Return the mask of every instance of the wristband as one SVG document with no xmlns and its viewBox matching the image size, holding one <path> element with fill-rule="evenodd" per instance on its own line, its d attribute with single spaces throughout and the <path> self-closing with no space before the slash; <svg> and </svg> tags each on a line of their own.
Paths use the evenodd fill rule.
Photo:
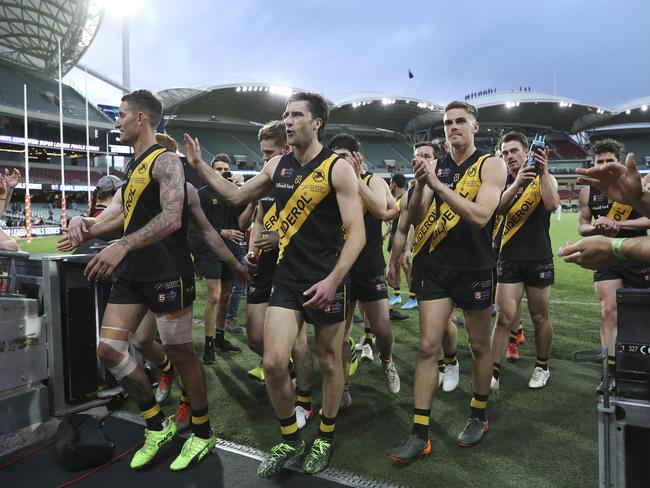
<svg viewBox="0 0 650 488">
<path fill-rule="evenodd" d="M 630 259 L 624 255 L 621 248 L 623 243 L 623 242 L 627 240 L 627 238 L 617 238 L 612 241 L 612 251 L 617 260 L 622 261 L 627 261 Z"/>
</svg>

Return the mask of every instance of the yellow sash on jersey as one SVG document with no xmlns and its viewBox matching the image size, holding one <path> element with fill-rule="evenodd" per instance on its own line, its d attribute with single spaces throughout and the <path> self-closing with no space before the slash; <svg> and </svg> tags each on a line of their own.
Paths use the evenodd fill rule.
<svg viewBox="0 0 650 488">
<path fill-rule="evenodd" d="M 275 202 L 263 216 L 263 226 L 265 230 L 269 231 L 276 230 L 275 227 L 277 223 L 278 219 L 276 212 L 276 207 Z"/>
<path fill-rule="evenodd" d="M 128 227 L 140 196 L 149 184 L 151 180 L 150 172 L 152 164 L 159 155 L 167 151 L 164 147 L 153 151 L 147 156 L 132 170 L 123 194 L 123 206 L 124 220 L 123 229 L 125 233 Z"/>
<path fill-rule="evenodd" d="M 453 211 L 446 201 L 439 207 L 439 216 L 435 224 L 432 234 L 431 244 L 428 251 L 431 252 L 445 239 L 449 232 L 460 222 L 461 218 L 457 213 Z M 476 197 L 479 191 L 481 183 L 480 176 L 481 167 L 483 163 L 491 154 L 485 154 L 478 159 L 465 173 L 457 185 L 454 191 L 469 201 L 473 201 Z"/>
<path fill-rule="evenodd" d="M 425 242 L 427 242 L 435 228 L 436 220 L 436 201 L 433 197 L 431 205 L 424 219 L 414 230 L 413 251 L 413 256 L 417 255 L 422 248 Z"/>
<path fill-rule="evenodd" d="M 619 221 L 627 220 L 632 212 L 634 207 L 616 202 L 613 202 L 611 207 L 606 217 L 612 220 Z"/>
<path fill-rule="evenodd" d="M 277 218 L 276 229 L 280 235 L 278 262 L 282 261 L 284 251 L 289 244 L 292 238 L 300 229 L 316 206 L 325 199 L 330 192 L 330 186 L 329 175 L 331 166 L 338 156 L 333 154 L 314 169 L 311 173 L 295 190 L 291 197 L 280 211 Z"/>
<path fill-rule="evenodd" d="M 495 218 L 494 225 L 492 232 L 492 240 L 495 241 L 501 229 L 501 227 L 504 221 L 504 217 L 503 214 L 497 214 Z"/>
<path fill-rule="evenodd" d="M 517 233 L 533 213 L 541 201 L 540 181 L 540 177 L 536 176 L 527 187 L 515 205 L 509 209 L 504 225 L 500 249 Z"/>
</svg>

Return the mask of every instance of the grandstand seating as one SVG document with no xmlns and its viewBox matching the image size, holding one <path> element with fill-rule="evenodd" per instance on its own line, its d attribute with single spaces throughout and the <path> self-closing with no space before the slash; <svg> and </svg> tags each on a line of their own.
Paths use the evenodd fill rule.
<svg viewBox="0 0 650 488">
<path fill-rule="evenodd" d="M 608 137 L 612 137 L 624 145 L 625 152 L 633 152 L 638 163 L 643 167 L 645 158 L 650 158 L 650 134 L 635 132 L 626 133 L 616 132 L 618 133 L 611 134 L 595 133 L 591 135 L 591 140 L 592 144 L 596 141 Z"/>
<path fill-rule="evenodd" d="M 183 142 L 183 132 L 188 131 L 193 137 L 197 137 L 200 141 L 204 160 L 210 161 L 215 154 L 222 153 L 228 154 L 235 163 L 235 156 L 243 156 L 247 162 L 261 163 L 256 131 L 240 131 L 220 129 L 213 129 L 196 127 L 186 128 L 173 127 L 167 126 L 167 133 L 180 144 Z"/>
<path fill-rule="evenodd" d="M 28 107 L 30 111 L 44 113 L 58 116 L 59 112 L 58 99 L 58 85 L 56 81 L 25 72 L 13 67 L 0 64 L 0 85 L 2 89 L 0 93 L 0 105 L 23 109 L 23 85 L 27 84 Z M 85 120 L 85 98 L 69 86 L 63 84 L 63 111 L 64 117 L 70 117 L 76 119 Z M 89 122 L 111 122 L 99 109 L 89 104 Z"/>
<path fill-rule="evenodd" d="M 579 197 L 579 192 L 566 189 L 559 189 L 558 192 L 561 200 L 577 200 Z"/>
<path fill-rule="evenodd" d="M 52 165 L 52 168 L 35 167 L 30 165 L 30 182 L 46 184 L 59 184 L 61 180 L 60 168 Z M 71 169 L 66 166 L 65 171 L 66 184 L 87 184 L 87 173 L 86 169 Z M 96 184 L 102 175 L 101 173 L 95 170 L 91 169 L 91 184 Z M 24 174 L 24 169 L 23 165 L 4 165 L 0 164 L 0 172 L 6 169 L 10 170 L 15 166 L 19 166 L 19 170 Z"/>
<path fill-rule="evenodd" d="M 553 152 L 550 159 L 584 159 L 587 157 L 587 153 L 581 148 L 579 146 L 568 140 L 557 139 L 557 140 L 548 141 L 549 148 L 551 148 Z"/>
</svg>

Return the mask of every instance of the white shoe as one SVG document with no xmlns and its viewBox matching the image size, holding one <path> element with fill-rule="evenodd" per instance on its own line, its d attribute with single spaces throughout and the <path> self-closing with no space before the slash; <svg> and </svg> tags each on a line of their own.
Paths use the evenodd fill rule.
<svg viewBox="0 0 650 488">
<path fill-rule="evenodd" d="M 301 406 L 295 406 L 295 412 L 297 423 L 298 429 L 303 429 L 307 423 L 314 415 L 313 409 L 307 410 Z"/>
<path fill-rule="evenodd" d="M 348 391 L 344 391 L 342 396 L 341 401 L 339 408 L 339 410 L 343 410 L 351 407 L 352 405 L 352 400 L 351 395 Z"/>
<path fill-rule="evenodd" d="M 490 387 L 490 391 L 494 393 L 498 393 L 500 385 L 499 380 L 492 376 L 491 379 Z"/>
<path fill-rule="evenodd" d="M 457 359 L 455 365 L 447 364 L 445 366 L 443 384 L 442 388 L 444 392 L 450 392 L 457 388 L 459 381 L 459 376 L 460 372 L 459 363 Z"/>
<path fill-rule="evenodd" d="M 365 342 L 365 335 L 360 338 L 358 343 L 355 344 L 355 350 L 358 352 L 362 351 L 363 346 Z"/>
<path fill-rule="evenodd" d="M 437 388 L 440 389 L 442 386 L 444 382 L 444 370 L 442 371 L 441 372 L 438 368 L 438 384 Z"/>
<path fill-rule="evenodd" d="M 528 385 L 532 389 L 536 389 L 543 388 L 547 383 L 550 376 L 550 369 L 545 370 L 540 367 L 535 367 L 531 378 Z"/>
<path fill-rule="evenodd" d="M 398 372 L 394 364 L 393 359 L 388 363 L 384 363 L 382 360 L 382 368 L 384 373 L 386 384 L 388 388 L 391 393 L 395 394 L 399 393 L 401 384 Z"/>
<path fill-rule="evenodd" d="M 369 344 L 365 344 L 362 346 L 361 359 L 363 361 L 368 361 L 372 362 L 374 359 L 373 355 L 372 346 Z"/>
</svg>

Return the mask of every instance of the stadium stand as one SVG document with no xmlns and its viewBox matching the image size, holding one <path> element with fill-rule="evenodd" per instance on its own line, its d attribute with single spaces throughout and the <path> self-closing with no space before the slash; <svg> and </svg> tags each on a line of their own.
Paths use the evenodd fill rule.
<svg viewBox="0 0 650 488">
<path fill-rule="evenodd" d="M 565 139 L 555 139 L 548 142 L 549 147 L 553 149 L 553 152 L 557 159 L 584 159 L 587 157 L 587 153 L 580 147 L 569 140 Z"/>
</svg>

